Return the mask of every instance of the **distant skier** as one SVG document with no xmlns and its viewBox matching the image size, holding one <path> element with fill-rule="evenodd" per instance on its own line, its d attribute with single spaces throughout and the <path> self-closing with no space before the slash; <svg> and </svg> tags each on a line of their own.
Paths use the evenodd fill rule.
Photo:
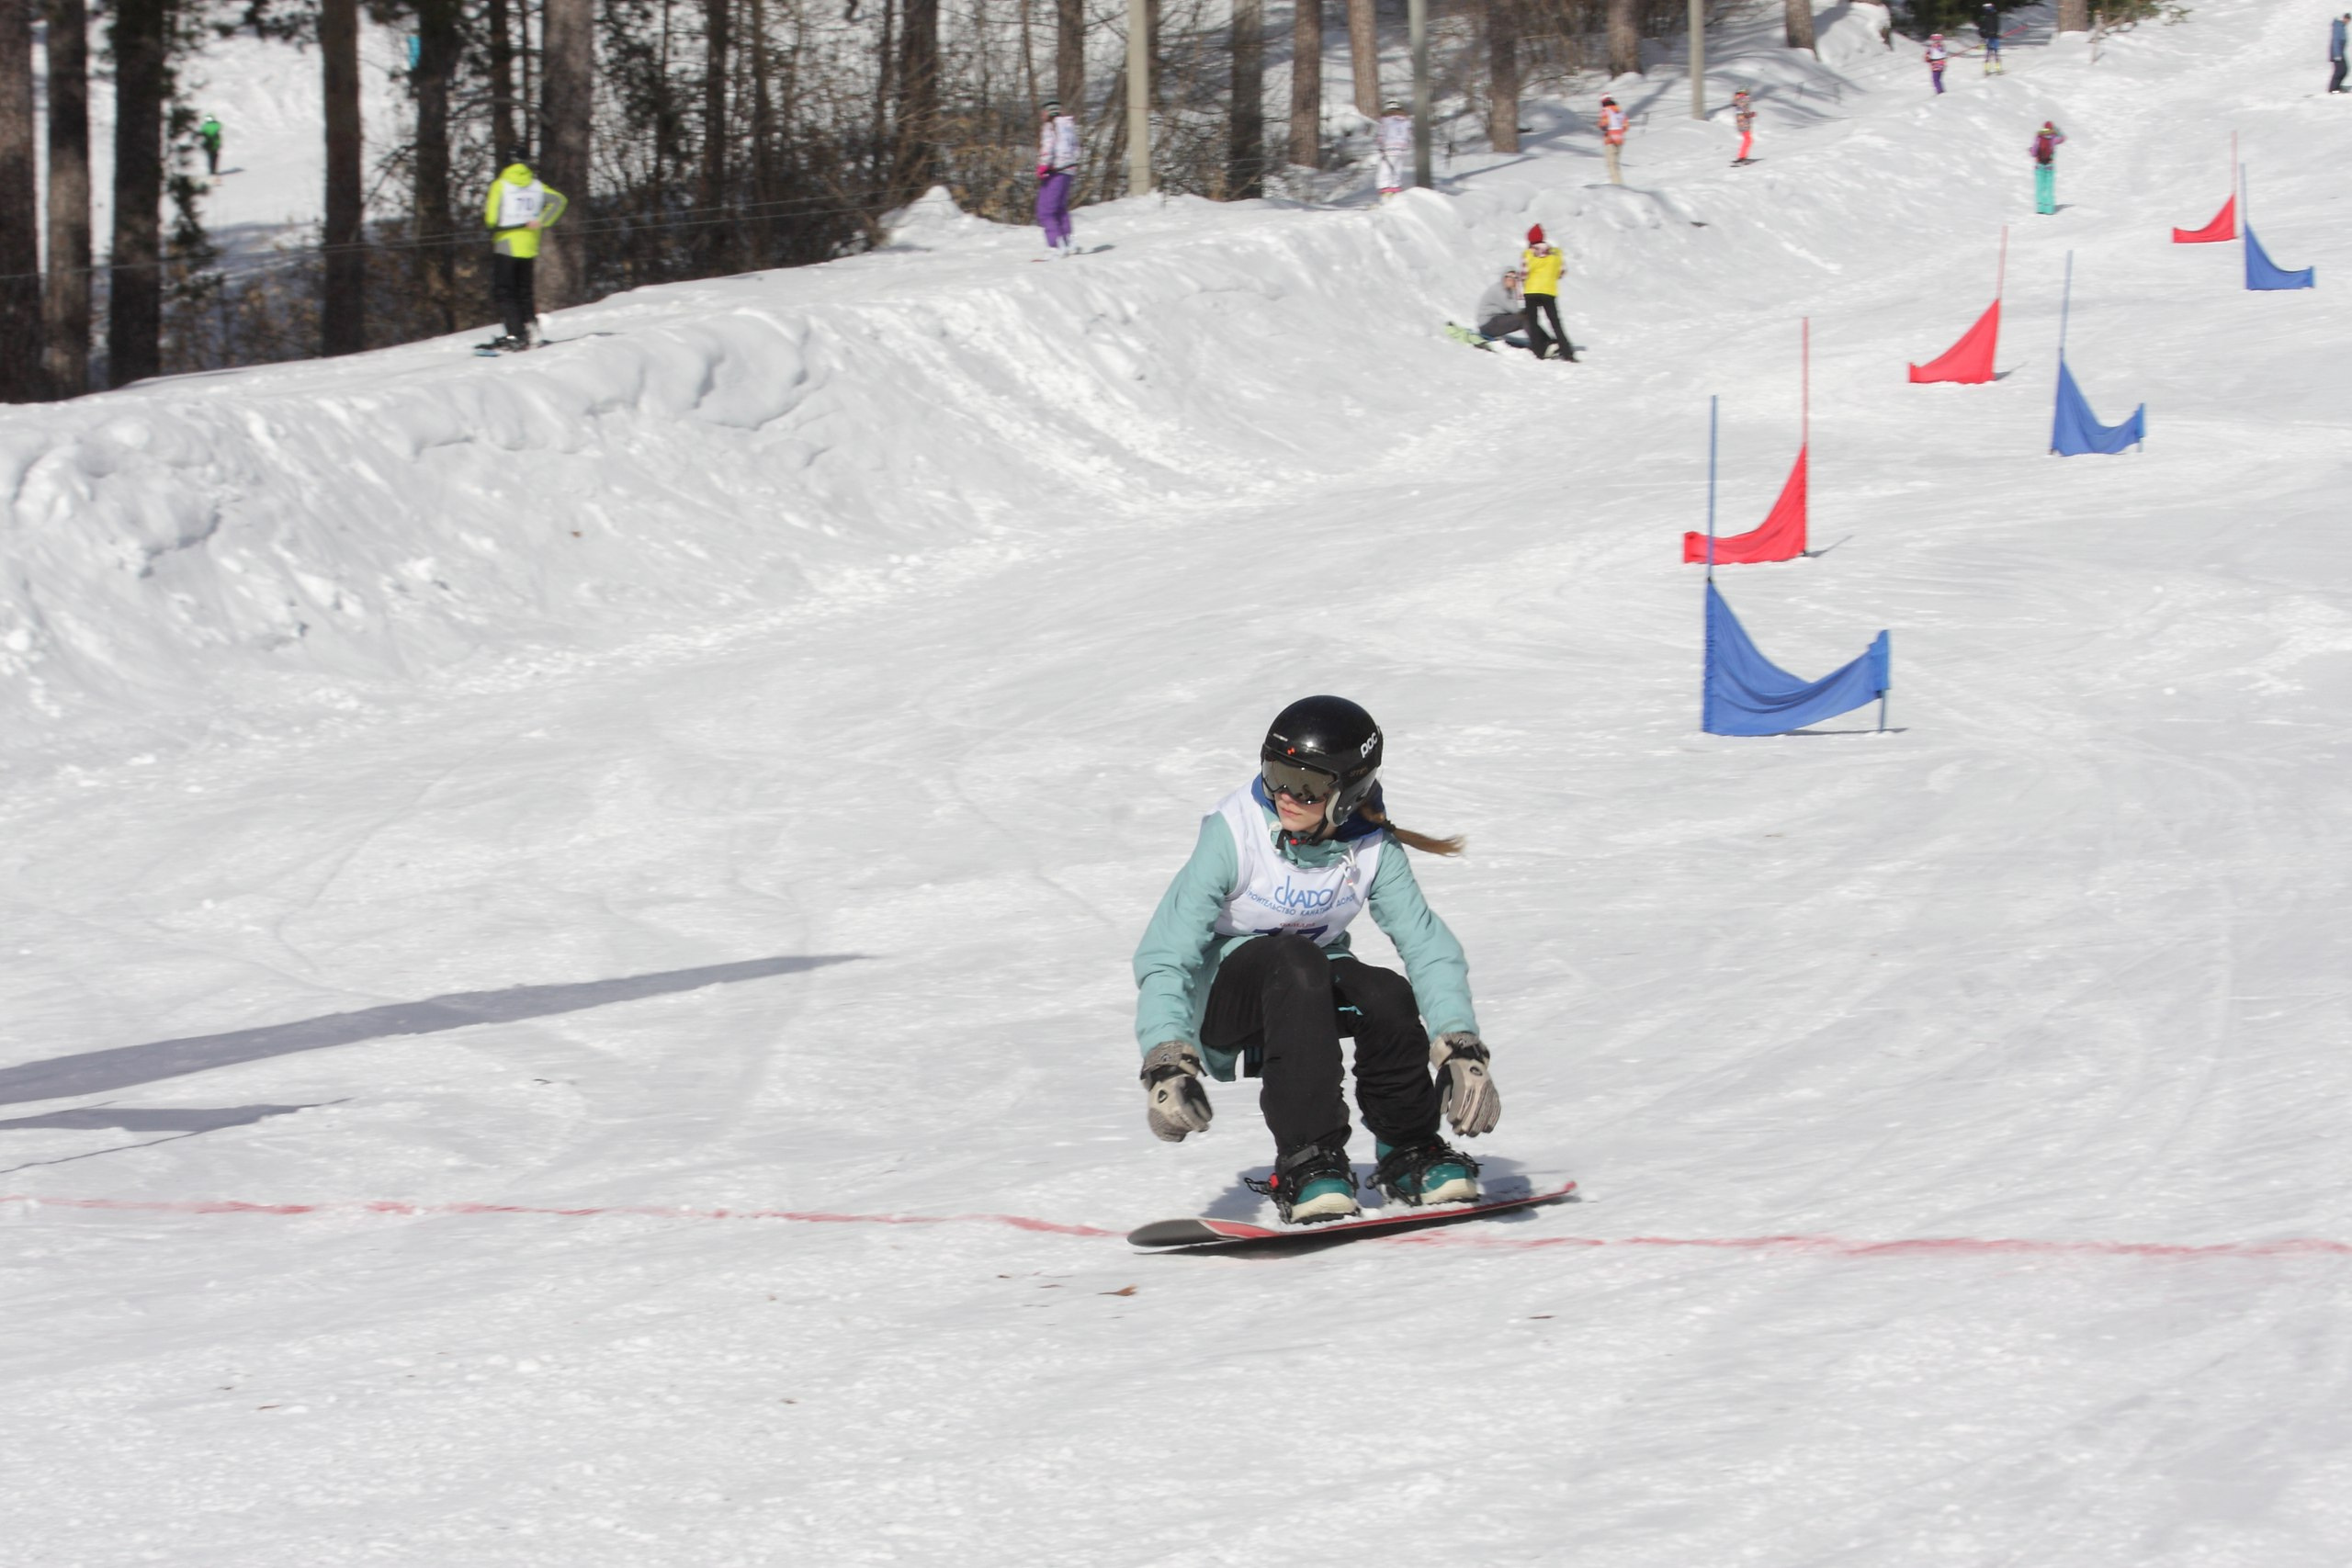
<svg viewBox="0 0 2352 1568">
<path fill-rule="evenodd" d="M 1988 0 L 1979 11 L 1975 24 L 1982 41 L 1984 52 L 1984 74 L 2007 73 L 2002 53 L 2004 39 L 1997 7 Z"/>
<path fill-rule="evenodd" d="M 2352 27 L 2352 12 L 2346 12 L 2330 23 L 2329 58 L 2333 65 L 2328 91 L 2332 94 L 2344 92 L 2347 68 L 2347 54 L 2352 54 L 2352 51 L 2347 51 L 2347 27 Z"/>
<path fill-rule="evenodd" d="M 1377 126 L 1376 158 L 1379 196 L 1384 202 L 1399 194 L 1406 182 L 1404 174 L 1412 157 L 1414 136 L 1413 122 L 1400 100 L 1388 100 L 1385 112 Z"/>
<path fill-rule="evenodd" d="M 531 348 L 537 313 L 533 273 L 542 231 L 559 220 L 569 205 L 566 197 L 541 183 L 525 163 L 514 161 L 492 182 L 484 204 L 484 225 L 493 231 L 492 298 L 503 317 L 504 334 L 481 346 L 484 349 L 509 352 Z"/>
<path fill-rule="evenodd" d="M 1542 225 L 1530 227 L 1521 265 L 1522 300 L 1531 351 L 1540 359 L 1550 357 L 1555 346 L 1559 356 L 1572 363 L 1577 361 L 1575 348 L 1561 324 L 1556 298 L 1565 259 L 1547 241 Z"/>
<path fill-rule="evenodd" d="M 1605 162 L 1610 181 L 1612 185 L 1623 185 L 1620 164 L 1621 150 L 1627 135 L 1627 118 L 1613 97 L 1603 96 L 1598 121 L 1602 134 Z"/>
<path fill-rule="evenodd" d="M 219 164 L 223 135 L 222 127 L 215 116 L 208 114 L 199 126 L 197 133 L 207 160 L 209 176 L 217 178 L 220 172 Z"/>
<path fill-rule="evenodd" d="M 1071 187 L 1081 156 L 1080 130 L 1076 118 L 1062 113 L 1060 102 L 1049 100 L 1042 107 L 1037 174 L 1039 183 L 1035 205 L 1036 217 L 1044 231 L 1050 256 L 1063 259 L 1075 254 L 1069 209 Z"/>
<path fill-rule="evenodd" d="M 1258 773 L 1204 818 L 1192 855 L 1162 897 L 1133 959 L 1138 995 L 1136 1027 L 1150 1131 L 1168 1143 L 1207 1129 L 1214 1114 L 1201 1076 L 1261 1077 L 1260 1109 L 1276 1144 L 1271 1179 L 1249 1184 L 1272 1199 L 1285 1224 L 1341 1220 L 1359 1213 L 1344 1089 L 1342 1035 L 1353 1037 L 1355 1102 L 1376 1144 L 1373 1183 L 1397 1205 L 1449 1203 L 1476 1200 L 1478 1163 L 1442 1141 L 1441 1121 L 1470 1138 L 1494 1128 L 1501 1108 L 1473 1010 L 1461 943 L 1426 904 L 1404 850 L 1458 854 L 1461 840 L 1434 840 L 1389 823 L 1378 784 L 1384 737 L 1362 706 L 1334 695 L 1295 701 L 1274 718 L 1261 746 Z M 1366 910 L 1396 948 L 1405 974 L 1373 966 L 1351 954 L 1346 929 Z"/>
<path fill-rule="evenodd" d="M 2054 195 L 2054 159 L 2056 149 L 2067 140 L 2050 120 L 2045 122 L 2030 145 L 2030 151 L 2035 161 L 2036 212 L 2044 215 L 2054 214 L 2057 210 Z"/>
<path fill-rule="evenodd" d="M 1944 92 L 1944 73 L 1949 61 L 1949 54 L 1942 34 L 1932 34 L 1922 57 L 1930 70 L 1934 92 L 1939 95 Z"/>
<path fill-rule="evenodd" d="M 1736 127 L 1740 136 L 1739 151 L 1732 166 L 1744 166 L 1753 162 L 1754 130 L 1757 115 L 1748 91 L 1744 88 L 1735 91 L 1733 105 Z"/>
<path fill-rule="evenodd" d="M 1521 275 L 1515 266 L 1504 269 L 1498 281 L 1489 284 L 1478 300 L 1474 319 L 1479 337 L 1487 344 L 1499 340 L 1513 347 L 1532 348 L 1525 334 L 1527 321 L 1521 300 Z"/>
</svg>

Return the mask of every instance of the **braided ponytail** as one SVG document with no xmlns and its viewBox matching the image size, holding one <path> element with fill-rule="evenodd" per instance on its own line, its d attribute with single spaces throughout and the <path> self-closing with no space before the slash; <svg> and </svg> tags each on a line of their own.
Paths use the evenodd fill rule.
<svg viewBox="0 0 2352 1568">
<path fill-rule="evenodd" d="M 1463 836 L 1457 835 L 1440 839 L 1397 827 L 1390 823 L 1379 807 L 1367 803 L 1357 807 L 1357 815 L 1383 829 L 1399 842 L 1427 853 L 1443 856 L 1455 856 L 1464 852 L 1466 841 Z"/>
</svg>

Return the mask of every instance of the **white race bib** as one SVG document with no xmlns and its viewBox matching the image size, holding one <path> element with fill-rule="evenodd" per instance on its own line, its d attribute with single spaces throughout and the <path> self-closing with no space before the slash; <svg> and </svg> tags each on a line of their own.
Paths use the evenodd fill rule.
<svg viewBox="0 0 2352 1568">
<path fill-rule="evenodd" d="M 501 229 L 522 227 L 540 217 L 545 204 L 546 187 L 535 179 L 529 186 L 518 186 L 503 181 L 498 220 L 494 226 Z"/>
<path fill-rule="evenodd" d="M 1251 786 L 1244 786 L 1223 801 L 1218 809 L 1236 839 L 1239 872 L 1215 924 L 1221 936 L 1290 932 L 1328 947 L 1367 905 L 1385 833 L 1375 832 L 1342 844 L 1342 854 L 1324 867 L 1302 866 L 1282 857 Z"/>
</svg>

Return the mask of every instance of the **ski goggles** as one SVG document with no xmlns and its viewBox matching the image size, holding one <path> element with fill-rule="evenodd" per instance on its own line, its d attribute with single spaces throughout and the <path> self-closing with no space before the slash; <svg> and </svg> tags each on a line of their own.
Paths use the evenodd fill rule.
<svg viewBox="0 0 2352 1568">
<path fill-rule="evenodd" d="M 1269 794 L 1285 794 L 1303 806 L 1320 806 L 1339 789 L 1339 780 L 1328 772 L 1270 757 L 1261 759 L 1261 777 Z"/>
</svg>

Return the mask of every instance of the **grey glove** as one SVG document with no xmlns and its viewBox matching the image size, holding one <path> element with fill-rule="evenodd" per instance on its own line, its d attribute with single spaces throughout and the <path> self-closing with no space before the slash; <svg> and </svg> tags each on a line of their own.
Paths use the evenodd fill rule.
<svg viewBox="0 0 2352 1568">
<path fill-rule="evenodd" d="M 1438 1071 L 1442 1110 L 1457 1134 L 1471 1138 L 1492 1130 L 1499 1119 L 1500 1097 L 1488 1071 L 1489 1053 L 1475 1033 L 1456 1032 L 1441 1035 L 1431 1047 L 1431 1065 Z"/>
<path fill-rule="evenodd" d="M 1156 1045 L 1145 1057 L 1140 1077 L 1148 1097 L 1148 1122 L 1157 1138 L 1172 1143 L 1183 1141 L 1188 1133 L 1206 1131 L 1215 1112 L 1200 1079 L 1202 1063 L 1194 1048 L 1185 1042 L 1172 1041 Z"/>
</svg>

